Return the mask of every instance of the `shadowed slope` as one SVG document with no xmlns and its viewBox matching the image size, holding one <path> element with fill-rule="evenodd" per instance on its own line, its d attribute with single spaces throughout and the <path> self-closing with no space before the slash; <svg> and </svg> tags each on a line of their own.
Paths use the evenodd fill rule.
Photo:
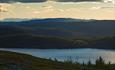
<svg viewBox="0 0 115 70">
<path fill-rule="evenodd" d="M 40 70 L 38 69 L 43 70 L 68 70 L 73 69 L 74 70 L 79 69 L 79 64 L 78 66 L 73 64 L 67 64 L 60 62 L 53 62 L 55 61 L 40 58 L 34 57 L 30 55 L 16 53 L 12 52 L 4 51 L 0 51 L 0 69 L 5 70 L 11 70 L 9 69 L 14 70 Z"/>
</svg>

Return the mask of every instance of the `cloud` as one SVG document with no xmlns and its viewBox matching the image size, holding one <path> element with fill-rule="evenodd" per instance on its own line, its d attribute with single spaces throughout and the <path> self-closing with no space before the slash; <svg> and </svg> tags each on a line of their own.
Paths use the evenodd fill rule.
<svg viewBox="0 0 115 70">
<path fill-rule="evenodd" d="M 45 2 L 47 0 L 0 0 L 0 3 L 7 3 L 20 2 L 26 3 L 33 2 Z"/>
<path fill-rule="evenodd" d="M 101 9 L 101 7 L 91 7 L 90 9 L 94 10 Z"/>
<path fill-rule="evenodd" d="M 54 0 L 58 2 L 82 2 L 82 1 L 99 1 L 99 0 Z M 101 0 L 100 1 L 101 1 Z"/>
<path fill-rule="evenodd" d="M 64 10 L 62 9 L 58 9 L 59 12 L 64 12 Z"/>
<path fill-rule="evenodd" d="M 0 4 L 0 12 L 7 12 L 9 7 L 11 7 L 11 5 L 9 4 Z"/>
<path fill-rule="evenodd" d="M 34 11 L 31 13 L 35 14 L 39 14 L 41 12 L 39 11 Z"/>
<path fill-rule="evenodd" d="M 30 6 L 26 6 L 26 9 L 31 9 L 31 7 Z"/>
<path fill-rule="evenodd" d="M 26 3 L 35 2 L 44 2 L 48 0 L 0 0 L 0 3 L 7 3 L 20 2 Z M 100 0 L 53 0 L 51 1 L 62 2 L 76 2 L 89 1 L 102 1 Z"/>
</svg>

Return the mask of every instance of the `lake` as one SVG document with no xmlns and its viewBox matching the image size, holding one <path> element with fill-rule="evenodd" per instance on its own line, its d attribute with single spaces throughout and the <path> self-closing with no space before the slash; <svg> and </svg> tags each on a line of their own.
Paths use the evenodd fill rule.
<svg viewBox="0 0 115 70">
<path fill-rule="evenodd" d="M 55 58 L 59 60 L 59 61 L 63 61 L 67 60 L 71 58 L 74 62 L 76 61 L 80 63 L 86 62 L 85 63 L 89 61 L 89 60 L 93 61 L 91 62 L 94 63 L 96 59 L 100 57 L 101 56 L 105 61 L 107 64 L 110 60 L 111 63 L 115 63 L 115 51 L 114 50 L 110 50 L 98 49 L 92 49 L 88 48 L 80 49 L 24 49 L 10 48 L 1 48 L 0 50 L 6 50 L 16 52 L 22 53 L 29 54 L 33 56 L 44 58 L 50 59 L 48 58 L 54 59 Z"/>
</svg>

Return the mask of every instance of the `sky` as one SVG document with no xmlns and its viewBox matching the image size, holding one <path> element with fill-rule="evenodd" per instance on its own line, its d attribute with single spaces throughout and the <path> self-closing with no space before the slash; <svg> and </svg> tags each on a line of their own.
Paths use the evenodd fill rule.
<svg viewBox="0 0 115 70">
<path fill-rule="evenodd" d="M 50 1 L 41 0 L 37 0 L 37 3 L 36 0 L 16 0 L 18 1 L 22 1 L 20 2 L 10 2 L 10 0 L 0 0 L 0 20 L 6 19 L 9 18 L 15 18 L 26 19 L 43 18 L 68 18 L 85 19 L 89 19 L 106 20 L 115 20 L 115 4 L 110 3 L 98 2 L 57 2 L 49 0 Z M 27 2 L 27 3 L 24 2 L 28 1 Z M 11 3 L 8 3 L 9 2 Z M 36 3 L 33 3 L 34 2 Z"/>
<path fill-rule="evenodd" d="M 20 2 L 27 3 L 34 2 L 32 3 L 37 2 L 46 2 L 48 0 L 0 0 L 1 3 L 5 3 L 14 2 Z M 72 2 L 85 1 L 100 1 L 98 0 L 49 0 L 51 1 L 64 2 Z"/>
<path fill-rule="evenodd" d="M 1 3 L 5 3 L 18 2 L 28 3 L 35 2 L 45 2 L 47 0 L 0 0 Z"/>
</svg>

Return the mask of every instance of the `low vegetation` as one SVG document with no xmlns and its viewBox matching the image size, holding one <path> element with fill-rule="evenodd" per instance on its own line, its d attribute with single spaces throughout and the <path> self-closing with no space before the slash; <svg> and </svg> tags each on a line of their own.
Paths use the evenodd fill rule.
<svg viewBox="0 0 115 70">
<path fill-rule="evenodd" d="M 30 55 L 17 53 L 13 52 L 5 51 L 0 51 L 0 69 L 3 70 L 115 70 L 115 64 L 111 64 L 109 61 L 109 63 L 105 63 L 103 59 L 100 57 L 97 59 L 95 64 L 92 64 L 90 60 L 89 62 L 85 64 L 86 63 L 80 64 L 77 62 L 73 62 L 70 60 L 66 60 L 68 61 L 61 62 L 56 59 L 52 60 L 50 59 L 46 59 L 35 57 Z"/>
</svg>

